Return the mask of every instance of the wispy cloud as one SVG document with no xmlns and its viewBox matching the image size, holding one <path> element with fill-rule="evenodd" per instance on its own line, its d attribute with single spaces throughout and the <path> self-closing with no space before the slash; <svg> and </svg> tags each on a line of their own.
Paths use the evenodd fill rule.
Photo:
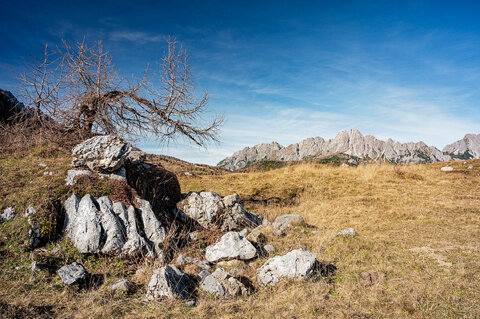
<svg viewBox="0 0 480 319">
<path fill-rule="evenodd" d="M 137 31 L 122 30 L 120 31 L 114 31 L 110 33 L 110 40 L 115 41 L 128 41 L 133 42 L 137 44 L 144 44 L 154 42 L 165 42 L 166 36 L 162 34 L 150 34 L 145 32 Z"/>
</svg>

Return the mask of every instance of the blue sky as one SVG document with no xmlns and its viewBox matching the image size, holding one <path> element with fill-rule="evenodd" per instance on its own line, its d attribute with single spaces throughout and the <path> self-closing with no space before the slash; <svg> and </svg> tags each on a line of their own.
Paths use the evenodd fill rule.
<svg viewBox="0 0 480 319">
<path fill-rule="evenodd" d="M 174 35 L 190 53 L 195 68 L 198 90 L 207 89 L 210 97 L 208 110 L 213 114 L 224 114 L 227 120 L 220 134 L 221 143 L 201 149 L 180 141 L 168 144 L 153 140 L 138 141 L 140 147 L 146 151 L 171 155 L 194 162 L 213 164 L 243 147 L 274 140 L 285 145 L 313 136 L 332 138 L 341 129 L 357 128 L 364 134 L 372 134 L 381 139 L 391 138 L 404 142 L 421 140 L 439 148 L 462 137 L 467 133 L 480 133 L 480 2 L 454 1 L 148 1 L 0 1 L 0 87 L 18 94 L 14 72 L 20 69 L 22 58 L 34 53 L 46 42 L 56 44 L 62 39 L 95 41 L 100 39 L 113 56 L 116 64 L 124 75 L 140 75 L 146 64 L 160 60 L 165 47 L 164 36 Z"/>
</svg>

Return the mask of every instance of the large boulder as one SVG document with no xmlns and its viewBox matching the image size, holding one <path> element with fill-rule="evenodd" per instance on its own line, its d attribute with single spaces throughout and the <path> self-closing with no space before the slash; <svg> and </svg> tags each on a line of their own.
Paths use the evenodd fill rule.
<svg viewBox="0 0 480 319">
<path fill-rule="evenodd" d="M 64 204 L 66 214 L 64 226 L 64 231 L 67 236 L 81 253 L 92 253 L 113 254 L 121 256 L 141 257 L 147 256 L 156 258 L 161 255 L 160 246 L 165 239 L 165 230 L 160 221 L 153 212 L 148 201 L 137 199 L 140 204 L 138 215 L 133 205 L 127 209 L 121 202 L 114 203 L 106 196 L 96 199 L 89 195 L 80 198 L 73 194 Z"/>
<path fill-rule="evenodd" d="M 155 271 L 147 287 L 147 299 L 151 300 L 157 298 L 165 297 L 170 298 L 175 298 L 177 297 L 186 300 L 191 298 L 193 285 L 188 276 L 182 272 L 174 265 L 168 265 Z"/>
<path fill-rule="evenodd" d="M 181 187 L 175 174 L 161 167 L 149 164 L 137 164 L 129 162 L 125 165 L 127 182 L 141 197 L 149 201 L 155 213 L 168 213 L 175 209 L 177 204 L 181 199 Z"/>
<path fill-rule="evenodd" d="M 245 285 L 233 277 L 228 274 L 223 268 L 218 268 L 211 274 L 206 276 L 201 282 L 200 287 L 203 290 L 216 295 L 227 298 L 231 297 L 235 297 L 248 294 L 248 290 Z"/>
<path fill-rule="evenodd" d="M 74 147 L 72 151 L 72 166 L 76 168 L 82 168 L 87 167 L 91 170 L 105 172 L 113 172 L 121 168 L 125 163 L 128 156 L 132 149 L 132 146 L 117 136 L 111 135 L 102 135 L 90 138 Z"/>
<path fill-rule="evenodd" d="M 303 249 L 298 249 L 290 252 L 285 255 L 271 258 L 259 269 L 257 278 L 259 283 L 264 286 L 270 285 L 271 286 L 275 285 L 281 278 L 300 279 L 306 279 L 315 276 L 320 270 L 319 263 L 313 253 Z"/>
<path fill-rule="evenodd" d="M 247 212 L 243 207 L 237 194 L 230 195 L 223 198 L 218 194 L 211 192 L 192 192 L 177 206 L 188 216 L 199 223 L 202 227 L 209 229 L 219 229 L 223 231 L 237 231 L 246 227 L 250 227 L 254 228 L 262 223 L 262 219 L 260 216 Z"/>
<path fill-rule="evenodd" d="M 221 237 L 220 241 L 206 248 L 205 256 L 208 261 L 213 263 L 224 260 L 230 260 L 234 259 L 247 260 L 254 258 L 257 254 L 257 250 L 246 238 L 242 236 L 237 232 L 229 232 Z"/>
</svg>

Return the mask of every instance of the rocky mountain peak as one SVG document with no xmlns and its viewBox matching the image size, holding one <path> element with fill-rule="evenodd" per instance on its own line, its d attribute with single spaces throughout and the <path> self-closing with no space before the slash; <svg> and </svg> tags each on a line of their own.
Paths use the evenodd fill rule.
<svg viewBox="0 0 480 319">
<path fill-rule="evenodd" d="M 320 137 L 308 138 L 297 143 L 284 147 L 276 142 L 259 144 L 239 151 L 221 161 L 218 166 L 232 170 L 240 169 L 254 162 L 265 160 L 288 161 L 296 161 L 314 157 L 319 158 L 342 154 L 355 158 L 368 161 L 387 161 L 398 164 L 421 163 L 428 163 L 449 160 L 453 158 L 460 158 L 464 159 L 480 157 L 480 134 L 467 134 L 463 139 L 445 147 L 443 152 L 433 146 L 429 146 L 423 142 L 414 142 L 402 143 L 389 139 L 383 142 L 372 135 L 364 135 L 357 129 L 340 130 L 334 138 L 326 140 Z"/>
</svg>

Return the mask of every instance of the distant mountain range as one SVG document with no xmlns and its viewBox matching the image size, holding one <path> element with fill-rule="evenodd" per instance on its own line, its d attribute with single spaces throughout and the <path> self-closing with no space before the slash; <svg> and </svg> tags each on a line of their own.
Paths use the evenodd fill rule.
<svg viewBox="0 0 480 319">
<path fill-rule="evenodd" d="M 429 146 L 422 142 L 416 142 L 402 143 L 389 139 L 385 141 L 380 140 L 371 135 L 363 136 L 357 129 L 341 130 L 335 138 L 325 141 L 322 137 L 309 138 L 285 147 L 276 142 L 259 144 L 252 147 L 247 147 L 220 161 L 217 166 L 231 170 L 241 169 L 252 163 L 265 160 L 280 161 L 296 161 L 318 159 L 339 155 L 349 158 L 350 163 L 357 163 L 361 161 L 386 161 L 397 164 L 424 163 L 430 163 L 455 159 L 463 159 L 480 158 L 480 134 L 468 134 L 462 139 L 446 146 L 442 151 L 433 146 Z"/>
</svg>

